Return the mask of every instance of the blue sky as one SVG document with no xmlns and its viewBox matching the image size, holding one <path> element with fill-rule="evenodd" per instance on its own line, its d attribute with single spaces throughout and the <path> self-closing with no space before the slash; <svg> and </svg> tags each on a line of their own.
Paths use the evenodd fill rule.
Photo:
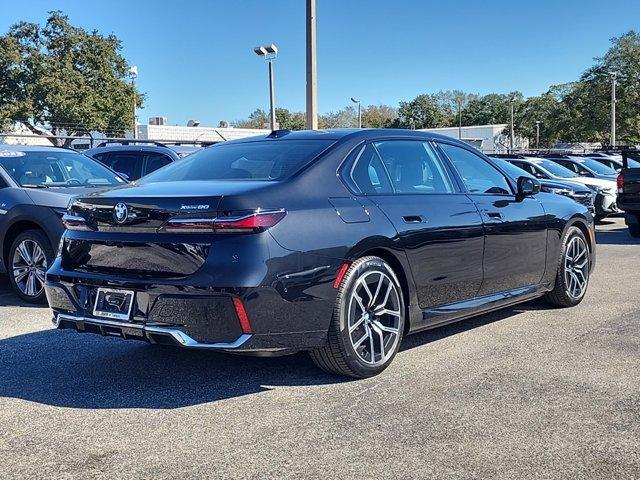
<svg viewBox="0 0 640 480">
<path fill-rule="evenodd" d="M 606 52 L 611 37 L 640 26 L 639 0 L 535 0 L 436 1 L 428 0 L 318 0 L 318 92 L 320 112 L 334 111 L 348 104 L 350 96 L 359 96 L 364 105 L 386 103 L 394 106 L 419 94 L 451 89 L 482 93 L 520 90 L 527 96 L 545 92 L 549 85 L 574 80 L 598 56 Z M 216 125 L 222 119 L 229 121 L 245 117 L 257 107 L 268 108 L 267 65 L 251 51 L 256 45 L 275 42 L 281 51 L 275 67 L 277 105 L 300 111 L 305 109 L 305 0 L 181 0 L 61 0 L 0 0 L 0 33 L 19 20 L 42 22 L 50 9 L 62 9 L 77 26 L 115 34 L 123 41 L 125 58 L 139 67 L 139 89 L 148 96 L 140 116 L 142 122 L 155 115 L 167 116 L 170 124 L 185 124 L 188 119 L 199 119 L 203 125 Z"/>
</svg>

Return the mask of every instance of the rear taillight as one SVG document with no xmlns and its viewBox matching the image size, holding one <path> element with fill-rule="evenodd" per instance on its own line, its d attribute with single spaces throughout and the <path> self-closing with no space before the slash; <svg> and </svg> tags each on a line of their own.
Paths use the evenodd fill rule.
<svg viewBox="0 0 640 480">
<path fill-rule="evenodd" d="M 619 174 L 616 181 L 617 181 L 617 185 L 618 193 L 623 193 L 624 181 L 624 177 L 622 173 L 620 174 Z"/>
<path fill-rule="evenodd" d="M 258 210 L 252 213 L 236 216 L 226 216 L 211 218 L 193 218 L 179 217 L 169 220 L 159 231 L 166 233 L 204 233 L 208 232 L 215 233 L 258 233 L 274 226 L 287 215 L 285 210 Z"/>
</svg>

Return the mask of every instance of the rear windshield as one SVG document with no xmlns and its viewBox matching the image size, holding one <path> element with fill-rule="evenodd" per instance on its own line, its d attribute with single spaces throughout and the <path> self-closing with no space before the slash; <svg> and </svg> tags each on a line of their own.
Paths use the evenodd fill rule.
<svg viewBox="0 0 640 480">
<path fill-rule="evenodd" d="M 84 155 L 64 150 L 56 151 L 4 151 L 0 150 L 0 166 L 21 186 L 35 188 L 87 186 L 109 186 L 122 185 L 126 182 L 100 163 Z"/>
<path fill-rule="evenodd" d="M 220 144 L 202 150 L 192 154 L 182 160 L 173 163 L 143 178 L 140 183 L 175 181 L 210 180 L 236 180 L 277 181 L 286 179 L 296 173 L 332 144 L 331 140 L 294 140 L 268 141 L 257 142 Z"/>
</svg>

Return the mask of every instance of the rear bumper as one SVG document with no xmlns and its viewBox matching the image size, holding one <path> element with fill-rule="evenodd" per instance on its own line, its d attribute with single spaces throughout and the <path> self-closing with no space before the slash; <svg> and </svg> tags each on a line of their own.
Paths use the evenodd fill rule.
<svg viewBox="0 0 640 480">
<path fill-rule="evenodd" d="M 595 199 L 594 203 L 596 215 L 600 216 L 603 215 L 609 215 L 621 213 L 621 211 L 617 203 L 617 197 L 614 195 L 605 195 L 598 193 Z"/>
<path fill-rule="evenodd" d="M 114 336 L 127 339 L 143 340 L 153 344 L 165 344 L 179 346 L 185 348 L 225 350 L 233 350 L 241 347 L 253 336 L 249 334 L 242 334 L 233 342 L 202 343 L 196 340 L 177 328 L 154 324 L 136 324 L 102 319 L 74 316 L 62 313 L 54 314 L 53 324 L 58 328 L 63 329 L 71 328 L 81 333 L 86 332 L 100 334 L 104 336 Z"/>
</svg>

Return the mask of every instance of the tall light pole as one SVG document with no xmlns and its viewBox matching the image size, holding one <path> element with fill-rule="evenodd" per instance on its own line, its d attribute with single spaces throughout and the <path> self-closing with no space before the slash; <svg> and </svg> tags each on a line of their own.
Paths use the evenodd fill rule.
<svg viewBox="0 0 640 480">
<path fill-rule="evenodd" d="M 614 72 L 610 72 L 611 77 L 612 81 L 611 88 L 611 146 L 615 148 L 616 144 L 616 92 L 616 88 L 617 74 Z"/>
<path fill-rule="evenodd" d="M 137 96 L 135 86 L 136 88 L 136 79 L 138 75 L 138 66 L 130 66 L 129 71 L 131 78 L 131 84 L 133 91 L 133 138 L 137 140 Z"/>
<path fill-rule="evenodd" d="M 275 44 L 269 44 L 271 45 L 255 47 L 254 51 L 257 55 L 262 57 L 268 61 L 270 100 L 270 127 L 273 132 L 277 129 L 275 105 L 275 87 L 274 83 L 273 60 L 277 57 L 278 50 Z"/>
<path fill-rule="evenodd" d="M 358 106 L 358 128 L 361 129 L 362 127 L 361 105 L 361 101 L 358 99 L 354 97 L 350 97 L 352 102 L 357 104 Z"/>
<path fill-rule="evenodd" d="M 318 128 L 317 90 L 317 61 L 316 38 L 316 0 L 307 0 L 306 3 L 306 125 L 307 129 L 314 130 Z"/>
<path fill-rule="evenodd" d="M 510 150 L 513 151 L 514 147 L 515 140 L 514 137 L 514 111 L 515 97 L 511 97 L 510 102 L 510 111 L 511 115 L 510 126 Z"/>
<path fill-rule="evenodd" d="M 458 114 L 459 124 L 458 126 L 459 140 L 462 140 L 462 98 L 458 98 L 457 100 L 458 110 Z"/>
<path fill-rule="evenodd" d="M 536 148 L 539 148 L 540 128 L 540 125 L 541 121 L 535 121 L 536 127 Z"/>
</svg>

